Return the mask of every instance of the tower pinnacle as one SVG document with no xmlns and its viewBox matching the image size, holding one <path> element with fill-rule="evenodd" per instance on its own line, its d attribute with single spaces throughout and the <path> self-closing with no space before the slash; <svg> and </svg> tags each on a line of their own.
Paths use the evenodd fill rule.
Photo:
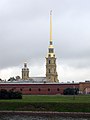
<svg viewBox="0 0 90 120">
<path fill-rule="evenodd" d="M 48 56 L 53 57 L 55 56 L 54 51 L 54 49 L 52 39 L 52 9 L 50 12 L 50 42 L 48 50 Z"/>
<path fill-rule="evenodd" d="M 52 9 L 50 12 L 50 43 L 52 46 Z"/>
<path fill-rule="evenodd" d="M 56 59 L 54 51 L 54 49 L 52 41 L 52 9 L 50 12 L 50 43 L 48 49 L 48 54 L 46 58 L 46 78 L 48 81 L 49 82 L 58 82 L 58 75 L 56 69 Z"/>
</svg>

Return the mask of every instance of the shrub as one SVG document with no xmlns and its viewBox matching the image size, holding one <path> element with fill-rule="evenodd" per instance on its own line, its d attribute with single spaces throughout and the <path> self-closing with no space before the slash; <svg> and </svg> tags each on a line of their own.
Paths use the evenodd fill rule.
<svg viewBox="0 0 90 120">
<path fill-rule="evenodd" d="M 1 89 L 0 92 L 0 99 L 22 99 L 22 93 L 18 92 L 19 91 L 14 91 L 12 90 L 8 91 L 4 89 Z"/>
<path fill-rule="evenodd" d="M 64 95 L 77 95 L 79 93 L 79 89 L 77 88 L 67 88 L 65 89 L 64 90 Z"/>
</svg>

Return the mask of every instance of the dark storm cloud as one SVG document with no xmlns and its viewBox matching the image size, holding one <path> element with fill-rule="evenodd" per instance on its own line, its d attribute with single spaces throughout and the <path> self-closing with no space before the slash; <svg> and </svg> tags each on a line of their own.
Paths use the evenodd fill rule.
<svg viewBox="0 0 90 120">
<path fill-rule="evenodd" d="M 90 9 L 89 4 L 90 6 L 90 1 L 88 0 L 52 0 L 22 0 L 4 0 L 0 1 L 0 68 L 3 68 L 11 66 L 16 66 L 21 63 L 25 61 L 30 60 L 31 64 L 39 64 L 39 60 L 41 61 L 42 58 L 42 63 L 44 63 L 44 60 L 47 53 L 47 49 L 49 42 L 49 12 L 51 8 L 53 11 L 53 37 L 55 49 L 58 60 L 59 62 L 59 59 L 65 61 L 67 60 L 67 64 L 75 65 L 77 67 L 81 66 L 83 67 L 87 67 L 90 63 L 90 53 L 89 55 L 90 47 Z M 79 62 L 79 66 L 77 60 L 81 60 L 83 62 Z"/>
</svg>

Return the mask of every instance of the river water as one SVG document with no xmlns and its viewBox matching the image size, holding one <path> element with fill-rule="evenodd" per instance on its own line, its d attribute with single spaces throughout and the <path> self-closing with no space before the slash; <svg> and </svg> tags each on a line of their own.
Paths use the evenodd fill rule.
<svg viewBox="0 0 90 120">
<path fill-rule="evenodd" d="M 0 120 L 90 120 L 90 118 L 74 118 L 68 117 L 66 118 L 67 117 L 53 116 L 49 116 L 51 117 L 45 116 L 37 116 L 23 115 L 0 115 Z"/>
</svg>

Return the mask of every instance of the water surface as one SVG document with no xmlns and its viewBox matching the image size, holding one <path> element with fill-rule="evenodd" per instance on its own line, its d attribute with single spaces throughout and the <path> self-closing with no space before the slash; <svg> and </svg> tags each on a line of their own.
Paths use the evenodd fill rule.
<svg viewBox="0 0 90 120">
<path fill-rule="evenodd" d="M 0 115 L 0 120 L 90 120 L 90 118 L 74 118 L 68 117 L 64 118 L 66 117 L 54 116 L 37 116 L 23 115 Z"/>
</svg>

